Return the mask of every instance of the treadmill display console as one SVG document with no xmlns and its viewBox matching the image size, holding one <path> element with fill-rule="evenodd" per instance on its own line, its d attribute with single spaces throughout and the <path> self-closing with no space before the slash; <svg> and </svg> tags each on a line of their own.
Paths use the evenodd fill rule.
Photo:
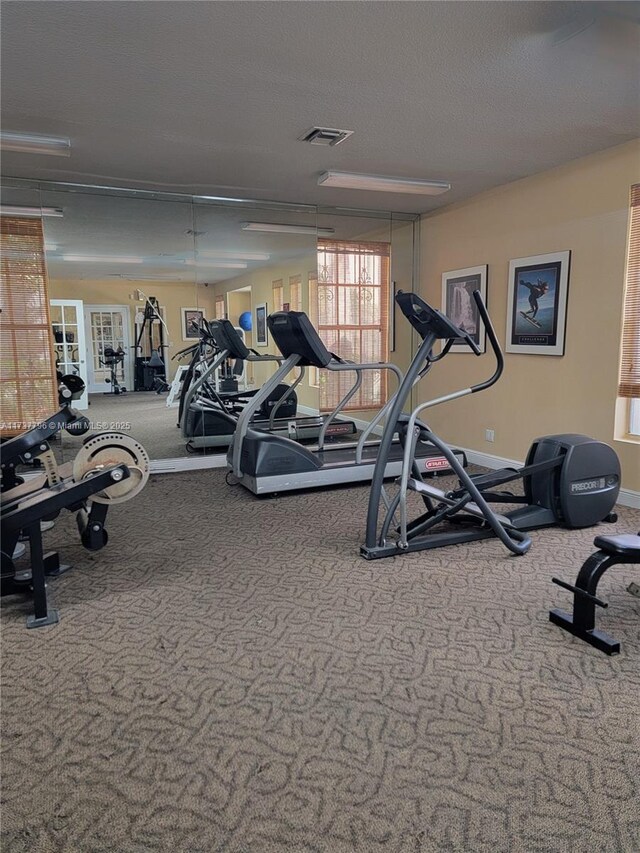
<svg viewBox="0 0 640 853">
<path fill-rule="evenodd" d="M 267 321 L 270 332 L 279 350 L 285 358 L 295 355 L 300 357 L 298 364 L 302 366 L 311 366 L 323 368 L 332 361 L 332 355 L 327 349 L 305 313 L 296 311 L 274 312 L 269 316 Z"/>
<path fill-rule="evenodd" d="M 233 325 L 228 319 L 218 319 L 209 321 L 209 328 L 213 339 L 219 351 L 228 350 L 231 358 L 246 360 L 250 354 L 249 350 Z"/>
</svg>

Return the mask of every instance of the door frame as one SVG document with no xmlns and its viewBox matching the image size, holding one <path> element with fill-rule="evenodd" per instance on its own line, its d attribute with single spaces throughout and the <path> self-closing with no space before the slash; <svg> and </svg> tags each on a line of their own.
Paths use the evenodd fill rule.
<svg viewBox="0 0 640 853">
<path fill-rule="evenodd" d="M 79 375 L 85 383 L 85 389 L 79 399 L 73 402 L 73 408 L 80 410 L 86 410 L 89 404 L 88 399 L 88 365 L 86 357 L 86 339 L 82 300 L 60 298 L 51 298 L 49 302 L 50 307 L 75 308 L 76 318 L 77 338 L 78 350 L 78 367 Z M 61 346 L 66 350 L 66 342 L 57 346 L 54 342 L 54 347 Z"/>
<path fill-rule="evenodd" d="M 91 390 L 98 385 L 94 380 L 93 365 L 93 344 L 91 330 L 91 321 L 90 316 L 91 312 L 122 312 L 124 316 L 123 328 L 124 336 L 123 347 L 126 353 L 124 368 L 125 380 L 123 384 L 128 390 L 133 391 L 134 362 L 135 354 L 131 339 L 131 319 L 130 306 L 123 304 L 116 305 L 110 304 L 84 304 L 84 317 L 86 348 L 87 382 L 89 393 L 101 393 L 109 390 L 108 388 L 100 386 L 102 390 Z"/>
</svg>

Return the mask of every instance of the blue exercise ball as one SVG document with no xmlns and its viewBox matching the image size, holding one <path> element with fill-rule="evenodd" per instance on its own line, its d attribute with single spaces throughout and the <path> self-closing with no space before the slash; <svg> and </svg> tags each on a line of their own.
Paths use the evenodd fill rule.
<svg viewBox="0 0 640 853">
<path fill-rule="evenodd" d="M 239 326 L 245 331 L 252 331 L 252 315 L 250 311 L 245 311 L 240 315 L 239 320 Z"/>
</svg>

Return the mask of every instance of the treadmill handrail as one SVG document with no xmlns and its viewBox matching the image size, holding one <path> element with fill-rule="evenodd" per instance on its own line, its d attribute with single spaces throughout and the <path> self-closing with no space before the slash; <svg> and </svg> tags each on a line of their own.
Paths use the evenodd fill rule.
<svg viewBox="0 0 640 853">
<path fill-rule="evenodd" d="M 403 377 L 403 373 L 395 364 L 386 362 L 359 364 L 351 364 L 347 363 L 343 364 L 331 362 L 326 367 L 326 369 L 337 371 L 343 371 L 351 369 L 355 369 L 360 371 L 367 370 L 389 370 L 396 374 L 398 381 L 398 386 L 402 385 Z M 358 441 L 356 448 L 356 463 L 360 464 L 362 459 L 363 448 L 368 437 L 377 423 L 383 418 L 387 409 L 395 397 L 395 393 L 381 408 L 376 415 L 362 433 Z M 334 410 L 333 417 L 335 417 L 350 398 L 348 395 L 342 402 L 341 406 Z"/>
<path fill-rule="evenodd" d="M 256 395 L 250 399 L 248 405 L 244 408 L 239 417 L 230 448 L 233 474 L 241 481 L 243 475 L 241 464 L 241 454 L 243 441 L 250 427 L 253 414 L 270 395 L 280 383 L 280 382 L 301 360 L 300 356 L 294 354 L 283 360 L 275 372 L 262 386 Z"/>
<path fill-rule="evenodd" d="M 327 430 L 329 425 L 333 422 L 336 417 L 337 413 L 341 411 L 350 399 L 352 398 L 362 385 L 362 371 L 356 371 L 356 380 L 336 406 L 327 417 L 323 418 L 323 423 L 318 438 L 317 446 L 319 451 L 323 450 Z"/>
<path fill-rule="evenodd" d="M 273 429 L 273 426 L 275 422 L 277 413 L 280 407 L 291 395 L 303 379 L 305 374 L 305 370 L 304 366 L 298 365 L 299 370 L 299 374 L 292 385 L 288 386 L 287 389 L 277 401 L 275 405 L 272 408 L 269 419 L 269 430 Z"/>
<path fill-rule="evenodd" d="M 302 357 L 297 354 L 292 354 L 287 358 L 268 382 L 264 384 L 256 396 L 240 415 L 234 436 L 231 451 L 232 469 L 234 475 L 241 480 L 243 476 L 241 465 L 241 450 L 244 439 L 250 426 L 251 416 L 290 370 L 299 364 Z M 335 372 L 354 371 L 359 375 L 363 370 L 377 370 L 388 369 L 396 374 L 400 384 L 404 375 L 396 365 L 389 363 L 339 363 L 333 360 L 324 368 Z M 331 415 L 335 417 L 350 398 L 348 394 L 343 399 Z M 360 461 L 364 440 L 362 436 L 358 443 L 356 451 L 356 461 Z M 354 385 L 358 384 L 357 377 Z"/>
</svg>

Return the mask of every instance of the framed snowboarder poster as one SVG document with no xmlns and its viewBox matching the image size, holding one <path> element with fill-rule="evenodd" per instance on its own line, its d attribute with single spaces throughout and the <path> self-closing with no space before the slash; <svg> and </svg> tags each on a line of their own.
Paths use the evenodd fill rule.
<svg viewBox="0 0 640 853">
<path fill-rule="evenodd" d="M 510 260 L 509 268 L 506 352 L 562 356 L 564 352 L 570 257 L 570 251 L 559 252 Z"/>
</svg>

